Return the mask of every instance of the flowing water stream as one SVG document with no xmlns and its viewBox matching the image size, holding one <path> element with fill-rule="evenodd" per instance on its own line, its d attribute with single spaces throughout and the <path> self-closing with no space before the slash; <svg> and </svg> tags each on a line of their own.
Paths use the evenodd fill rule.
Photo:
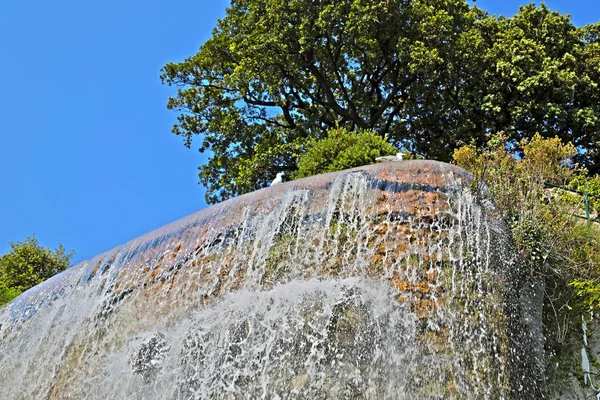
<svg viewBox="0 0 600 400">
<path fill-rule="evenodd" d="M 471 178 L 463 170 L 438 162 L 408 161 L 361 168 L 300 180 L 236 198 L 201 211 L 72 268 L 24 294 L 0 311 L 0 387 L 5 399 L 457 399 L 542 398 L 537 342 L 532 336 L 541 317 L 523 314 L 527 301 L 522 294 L 523 272 L 513 254 L 507 232 L 492 206 L 473 194 Z"/>
</svg>

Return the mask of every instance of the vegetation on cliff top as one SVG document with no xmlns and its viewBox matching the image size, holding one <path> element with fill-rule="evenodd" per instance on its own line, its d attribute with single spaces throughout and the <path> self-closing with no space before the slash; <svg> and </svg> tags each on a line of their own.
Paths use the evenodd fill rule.
<svg viewBox="0 0 600 400">
<path fill-rule="evenodd" d="M 306 152 L 302 153 L 298 159 L 298 169 L 292 174 L 293 178 L 307 177 L 321 173 L 332 172 L 374 163 L 377 157 L 396 154 L 396 149 L 383 138 L 372 131 L 365 131 L 353 132 L 343 128 L 329 130 L 327 137 L 320 140 L 311 139 L 307 142 Z"/>
<path fill-rule="evenodd" d="M 550 10 L 545 6 L 527 5 L 511 18 L 491 16 L 466 0 L 396 0 L 372 2 L 357 0 L 234 0 L 200 51 L 181 62 L 165 64 L 161 77 L 164 83 L 178 87 L 177 94 L 169 99 L 168 107 L 180 113 L 172 132 L 183 137 L 188 148 L 195 137 L 200 137 L 200 152 L 209 152 L 208 163 L 200 167 L 199 180 L 207 189 L 207 201 L 213 203 L 266 186 L 280 170 L 289 176 L 298 171 L 300 157 L 318 141 L 327 137 L 327 132 L 338 127 L 351 131 L 370 130 L 396 147 L 433 159 L 451 161 L 453 150 L 465 144 L 486 145 L 486 135 L 503 130 L 513 143 L 531 139 L 537 133 L 546 138 L 558 137 L 582 150 L 572 156 L 593 173 L 598 172 L 600 152 L 600 23 L 576 28 L 569 15 Z"/>
</svg>

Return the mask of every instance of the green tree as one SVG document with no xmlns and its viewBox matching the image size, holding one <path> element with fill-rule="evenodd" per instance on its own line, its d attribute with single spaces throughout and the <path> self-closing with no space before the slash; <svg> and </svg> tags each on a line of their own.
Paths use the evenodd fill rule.
<svg viewBox="0 0 600 400">
<path fill-rule="evenodd" d="M 600 23 L 579 28 L 572 23 L 570 15 L 550 10 L 543 3 L 540 7 L 530 4 L 522 7 L 515 17 L 481 21 L 487 26 L 488 33 L 485 56 L 486 65 L 483 71 L 480 116 L 486 120 L 482 125 L 490 132 L 505 131 L 515 142 L 531 138 L 537 133 L 546 138 L 558 137 L 565 142 L 570 142 L 576 147 L 586 151 L 574 156 L 581 164 L 587 166 L 595 173 L 599 171 L 600 120 L 600 44 L 598 36 Z"/>
<path fill-rule="evenodd" d="M 53 251 L 48 247 L 44 247 L 40 245 L 38 239 L 33 235 L 28 237 L 23 241 L 10 243 L 11 250 L 5 254 L 0 259 L 0 286 L 4 285 L 9 290 L 14 294 L 16 292 L 20 293 L 38 284 L 69 267 L 71 258 L 75 251 L 67 253 L 62 243 Z"/>
<path fill-rule="evenodd" d="M 202 45 L 199 52 L 183 62 L 165 64 L 161 77 L 164 83 L 180 86 L 177 95 L 169 99 L 168 108 L 181 111 L 173 131 L 185 138 L 185 145 L 190 146 L 194 135 L 202 135 L 201 151 L 211 151 L 212 155 L 207 164 L 200 168 L 200 181 L 208 188 L 207 201 L 214 202 L 262 187 L 279 171 L 290 173 L 297 169 L 297 156 L 303 152 L 310 139 L 325 138 L 328 130 L 339 126 L 350 130 L 371 129 L 383 137 L 387 131 L 393 143 L 409 142 L 409 131 L 433 129 L 438 113 L 434 98 L 445 77 L 459 78 L 445 72 L 455 60 L 458 49 L 477 45 L 470 31 L 480 13 L 461 0 L 426 1 L 391 0 L 384 2 L 368 2 L 361 0 L 290 0 L 234 0 L 208 41 Z M 419 108 L 427 108 L 420 115 L 429 114 L 428 123 L 410 117 Z M 421 144 L 423 134 L 413 141 Z"/>
<path fill-rule="evenodd" d="M 293 175 L 295 179 L 314 175 L 320 173 L 331 172 L 374 163 L 376 157 L 395 154 L 397 153 L 394 147 L 383 138 L 370 131 L 351 132 L 343 128 L 338 128 L 329 131 L 328 136 L 320 140 L 314 140 L 307 145 L 307 151 L 300 156 L 298 162 L 298 168 Z"/>
<path fill-rule="evenodd" d="M 466 142 L 484 146 L 486 134 L 504 130 L 515 145 L 539 131 L 543 137 L 559 136 L 586 150 L 578 155 L 592 169 L 597 161 L 600 126 L 600 53 L 598 24 L 580 28 L 574 26 L 569 17 L 535 5 L 525 6 L 513 18 L 493 17 L 464 0 L 398 0 L 376 1 L 352 0 L 234 0 L 198 53 L 179 63 L 169 63 L 162 68 L 162 83 L 178 86 L 177 94 L 169 99 L 168 108 L 180 112 L 172 132 L 182 136 L 189 148 L 195 135 L 201 137 L 200 152 L 212 152 L 207 164 L 200 167 L 199 179 L 207 188 L 207 200 L 212 203 L 265 186 L 278 170 L 289 174 L 298 169 L 298 157 L 316 141 L 327 137 L 328 130 L 339 127 L 353 131 L 367 129 L 389 139 L 394 146 L 444 161 L 451 160 L 453 150 Z"/>
</svg>

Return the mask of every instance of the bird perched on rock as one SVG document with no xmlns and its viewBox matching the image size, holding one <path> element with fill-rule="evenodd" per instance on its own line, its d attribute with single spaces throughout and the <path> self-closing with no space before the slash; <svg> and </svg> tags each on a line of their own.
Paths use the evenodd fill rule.
<svg viewBox="0 0 600 400">
<path fill-rule="evenodd" d="M 396 156 L 389 156 L 377 157 L 375 160 L 378 162 L 397 161 L 402 161 L 403 159 L 403 153 L 399 152 Z"/>
<path fill-rule="evenodd" d="M 282 183 L 282 179 L 283 173 L 277 173 L 276 177 L 270 184 L 270 186 L 274 186 Z"/>
</svg>

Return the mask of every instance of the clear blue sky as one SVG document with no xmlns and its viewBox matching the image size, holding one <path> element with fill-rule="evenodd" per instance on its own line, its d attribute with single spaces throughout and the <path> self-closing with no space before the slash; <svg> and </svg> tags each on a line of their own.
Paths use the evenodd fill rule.
<svg viewBox="0 0 600 400">
<path fill-rule="evenodd" d="M 194 53 L 210 35 L 217 18 L 222 17 L 229 2 L 225 0 L 170 1 L 164 0 L 45 1 L 40 0 L 24 1 L 0 1 L 0 86 L 0 255 L 9 249 L 8 241 L 18 241 L 35 232 L 42 244 L 54 247 L 60 242 L 79 251 L 74 261 L 82 261 L 204 207 L 203 188 L 197 184 L 197 167 L 204 159 L 195 148 L 187 150 L 180 139 L 169 132 L 177 113 L 166 110 L 165 103 L 174 89 L 161 85 L 158 77 L 161 66 L 170 61 L 179 61 Z M 600 4 L 597 0 L 577 1 L 555 0 L 545 2 L 550 7 L 572 15 L 577 26 L 600 20 Z M 476 5 L 493 13 L 511 16 L 524 1 L 502 0 L 477 0 Z"/>
</svg>

